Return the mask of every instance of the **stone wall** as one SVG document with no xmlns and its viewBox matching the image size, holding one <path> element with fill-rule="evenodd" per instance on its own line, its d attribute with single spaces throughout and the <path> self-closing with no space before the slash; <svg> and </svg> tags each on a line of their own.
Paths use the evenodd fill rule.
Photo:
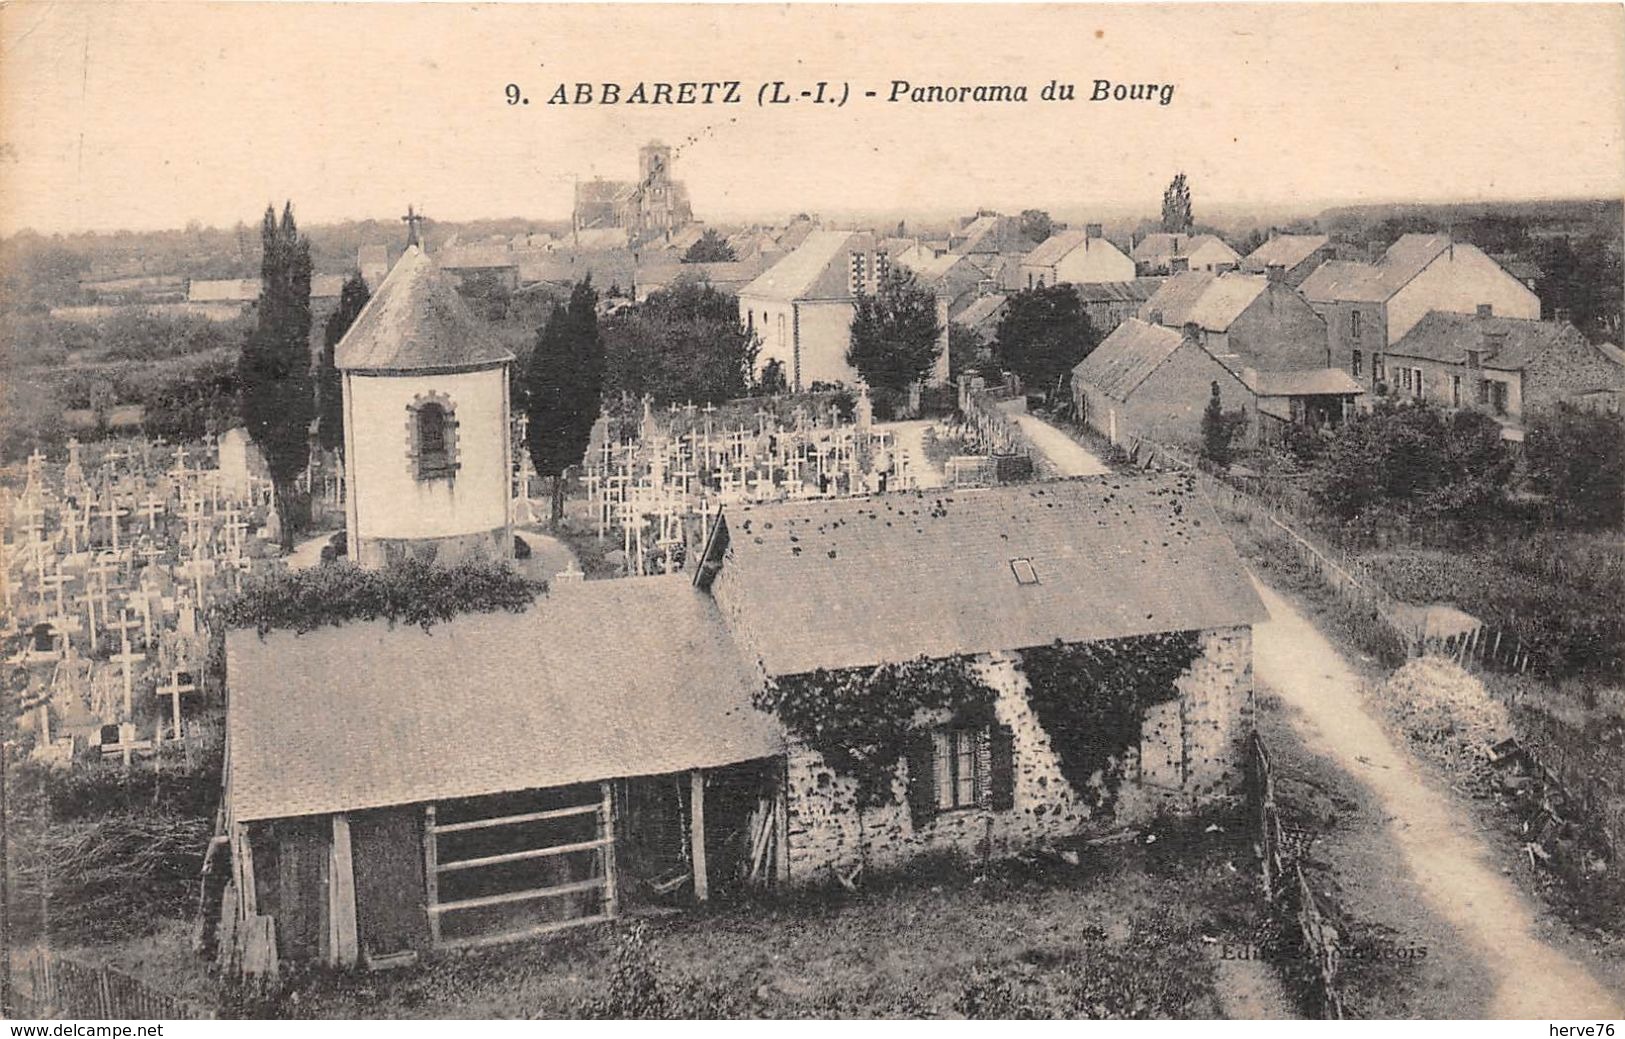
<svg viewBox="0 0 1625 1039">
<path fill-rule="evenodd" d="M 907 803 L 908 762 L 900 762 L 888 804 L 860 809 L 855 781 L 837 774 L 815 751 L 793 744 L 787 756 L 789 865 L 792 882 L 815 882 L 860 866 L 875 870 L 894 867 L 925 851 L 948 851 L 971 857 L 1003 856 L 1062 837 L 1145 821 L 1158 810 L 1180 810 L 1241 795 L 1245 738 L 1252 724 L 1251 628 L 1241 627 L 1202 632 L 1200 656 L 1178 680 L 1178 710 L 1161 713 L 1142 738 L 1156 746 L 1131 750 L 1124 764 L 1125 778 L 1115 802 L 1096 811 L 1094 790 L 1081 797 L 1063 775 L 1048 734 L 1042 729 L 1027 700 L 1027 682 L 1013 653 L 978 658 L 978 670 L 997 693 L 994 716 L 1013 733 L 1013 807 L 1006 812 L 979 807 L 939 813 L 916 831 Z M 1159 763 L 1155 782 L 1140 782 L 1142 755 Z"/>
<path fill-rule="evenodd" d="M 407 559 L 444 566 L 451 566 L 470 561 L 500 562 L 512 559 L 513 536 L 509 528 L 490 531 L 436 538 L 363 538 L 359 540 L 357 564 L 364 567 L 377 568 Z"/>
</svg>

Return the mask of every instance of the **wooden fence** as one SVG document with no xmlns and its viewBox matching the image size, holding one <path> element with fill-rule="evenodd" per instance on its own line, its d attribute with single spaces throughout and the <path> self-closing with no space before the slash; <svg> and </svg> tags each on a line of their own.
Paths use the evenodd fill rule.
<svg viewBox="0 0 1625 1039">
<path fill-rule="evenodd" d="M 1255 732 L 1250 741 L 1253 807 L 1256 815 L 1256 848 L 1261 864 L 1262 891 L 1266 902 L 1285 924 L 1295 924 L 1310 968 L 1308 975 L 1324 1019 L 1342 1019 L 1345 1015 L 1339 980 L 1342 958 L 1341 934 L 1322 908 L 1292 850 L 1275 801 L 1273 770 L 1266 744 Z"/>
<path fill-rule="evenodd" d="M 213 1009 L 189 999 L 156 988 L 146 982 L 107 965 L 92 965 L 43 950 L 27 954 L 13 964 L 13 998 L 18 1018 L 31 1019 L 198 1020 L 216 1017 Z"/>
</svg>

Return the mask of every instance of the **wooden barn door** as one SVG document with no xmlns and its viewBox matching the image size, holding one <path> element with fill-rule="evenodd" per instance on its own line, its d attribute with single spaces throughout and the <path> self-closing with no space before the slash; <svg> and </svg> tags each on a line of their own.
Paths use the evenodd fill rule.
<svg viewBox="0 0 1625 1039">
<path fill-rule="evenodd" d="M 363 962 L 372 962 L 427 948 L 429 937 L 420 808 L 404 808 L 358 813 L 351 816 L 358 936 Z"/>
<path fill-rule="evenodd" d="M 605 782 L 437 804 L 426 809 L 423 846 L 431 937 L 436 946 L 451 948 L 474 946 L 514 940 L 613 918 L 617 914 L 612 786 Z"/>
</svg>

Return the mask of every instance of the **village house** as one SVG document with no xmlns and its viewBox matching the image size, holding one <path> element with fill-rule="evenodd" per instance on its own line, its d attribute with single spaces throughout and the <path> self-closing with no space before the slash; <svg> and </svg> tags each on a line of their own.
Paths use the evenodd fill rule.
<svg viewBox="0 0 1625 1039">
<path fill-rule="evenodd" d="M 1377 263 L 1332 260 L 1320 265 L 1298 288 L 1326 323 L 1331 362 L 1373 388 L 1392 382 L 1385 375 L 1384 353 L 1431 310 L 1474 315 L 1480 305 L 1489 305 L 1497 315 L 1537 320 L 1541 315 L 1539 298 L 1525 285 L 1472 244 L 1455 242 L 1443 234 L 1406 234 L 1392 244 Z"/>
<path fill-rule="evenodd" d="M 1350 376 L 1339 370 L 1322 367 L 1263 371 L 1238 354 L 1216 355 L 1201 327 L 1193 321 L 1180 330 L 1130 317 L 1072 370 L 1072 391 L 1076 415 L 1115 444 L 1131 443 L 1136 438 L 1193 448 L 1201 444 L 1201 422 L 1214 386 L 1218 386 L 1222 408 L 1245 414 L 1242 442 L 1252 446 L 1279 438 L 1289 426 L 1318 429 L 1338 426 L 1351 414 L 1362 391 Z"/>
<path fill-rule="evenodd" d="M 951 253 L 927 260 L 920 260 L 908 252 L 893 261 L 894 265 L 912 272 L 920 286 L 931 291 L 947 304 L 947 313 L 950 318 L 957 315 L 974 302 L 985 291 L 991 291 L 996 287 L 983 269 L 967 257 Z"/>
<path fill-rule="evenodd" d="M 1625 357 L 1614 347 L 1592 345 L 1570 322 L 1498 317 L 1487 304 L 1472 316 L 1442 311 L 1430 312 L 1387 350 L 1386 361 L 1392 394 L 1397 398 L 1429 401 L 1450 408 L 1477 408 L 1502 421 L 1510 439 L 1519 439 L 1528 416 L 1560 402 L 1617 411 L 1620 392 L 1625 389 Z"/>
<path fill-rule="evenodd" d="M 1130 254 L 1141 275 L 1164 275 L 1188 272 L 1222 273 L 1237 268 L 1241 257 L 1220 238 L 1211 234 L 1191 235 L 1159 232 L 1146 235 L 1133 249 Z"/>
<path fill-rule="evenodd" d="M 740 889 L 823 883 L 897 866 L 926 851 L 997 856 L 1240 796 L 1252 708 L 1251 629 L 1266 613 L 1209 506 L 1183 474 L 751 505 L 715 519 L 694 573 L 558 585 L 521 613 L 464 614 L 430 630 L 360 621 L 303 633 L 232 630 L 225 641 L 230 701 L 221 877 L 222 939 L 255 934 L 283 959 L 383 966 L 436 950 L 505 941 L 612 918 L 635 906 L 704 899 Z M 992 696 L 987 715 L 911 717 L 913 736 L 876 796 L 860 797 L 856 779 L 758 706 L 759 695 L 779 683 L 924 660 L 960 662 Z M 1065 733 L 1045 730 L 1045 701 L 1023 666 L 1024 654 L 1061 644 L 1091 646 L 1136 670 L 1147 639 L 1179 654 L 1135 712 L 1127 743 L 1081 779 Z M 344 697 L 332 696 L 332 675 L 349 675 Z"/>
<path fill-rule="evenodd" d="M 520 287 L 519 256 L 504 242 L 500 244 L 486 244 L 459 246 L 442 249 L 437 255 L 436 262 L 440 269 L 458 280 L 461 287 L 496 287 L 512 292 Z"/>
<path fill-rule="evenodd" d="M 739 294 L 742 321 L 760 337 L 759 368 L 774 359 L 782 362 L 791 389 L 798 392 L 818 385 L 855 384 L 857 375 L 845 361 L 857 294 L 877 292 L 891 265 L 871 232 L 820 230 L 810 232 L 798 247 L 743 288 Z M 939 364 L 946 378 L 945 357 Z"/>
<path fill-rule="evenodd" d="M 731 295 L 736 295 L 769 266 L 758 252 L 751 260 L 685 263 L 667 256 L 657 260 L 643 260 L 638 263 L 631 276 L 637 301 L 645 300 L 650 293 L 668 290 L 681 283 L 704 284 Z M 600 280 L 594 277 L 595 286 Z"/>
<path fill-rule="evenodd" d="M 1103 236 L 1101 224 L 1090 224 L 1083 229 L 1058 232 L 1025 256 L 1020 265 L 1020 274 L 1024 287 L 1029 289 L 1064 284 L 1076 285 L 1101 282 L 1119 282 L 1132 280 L 1135 276 L 1135 263 Z"/>
<path fill-rule="evenodd" d="M 1327 235 L 1280 234 L 1272 231 L 1270 238 L 1242 259 L 1240 269 L 1246 273 L 1265 274 L 1272 266 L 1283 267 L 1286 284 L 1296 289 L 1320 265 L 1333 257 L 1334 251 Z"/>
<path fill-rule="evenodd" d="M 1203 347 L 1216 357 L 1237 359 L 1225 362 L 1237 369 L 1245 367 L 1277 371 L 1318 369 L 1328 366 L 1325 324 L 1312 308 L 1285 283 L 1284 271 L 1275 267 L 1267 275 L 1187 273 L 1168 278 L 1140 308 L 1140 319 L 1180 331 L 1193 323 L 1198 329 Z"/>
</svg>

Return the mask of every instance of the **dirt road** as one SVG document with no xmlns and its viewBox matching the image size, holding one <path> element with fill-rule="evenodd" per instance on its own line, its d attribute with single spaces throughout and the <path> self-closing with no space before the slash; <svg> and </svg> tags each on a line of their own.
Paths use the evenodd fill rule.
<svg viewBox="0 0 1625 1039">
<path fill-rule="evenodd" d="M 1036 416 L 1016 413 L 1009 416 L 1038 451 L 1042 452 L 1064 477 L 1102 475 L 1112 471 L 1102 461 L 1063 432 Z"/>
<path fill-rule="evenodd" d="M 1359 676 L 1299 611 L 1274 591 L 1257 585 L 1272 618 L 1255 627 L 1254 661 L 1258 679 L 1294 708 L 1292 725 L 1309 750 L 1333 760 L 1364 784 L 1385 810 L 1389 835 L 1400 850 L 1411 876 L 1403 879 L 1451 927 L 1481 964 L 1493 987 L 1480 1015 L 1489 1018 L 1616 1018 L 1625 1013 L 1625 1000 L 1604 988 L 1579 962 L 1539 937 L 1535 905 L 1495 866 L 1485 836 L 1476 830 L 1452 796 L 1424 776 L 1403 750 L 1393 744 L 1363 702 Z"/>
</svg>

